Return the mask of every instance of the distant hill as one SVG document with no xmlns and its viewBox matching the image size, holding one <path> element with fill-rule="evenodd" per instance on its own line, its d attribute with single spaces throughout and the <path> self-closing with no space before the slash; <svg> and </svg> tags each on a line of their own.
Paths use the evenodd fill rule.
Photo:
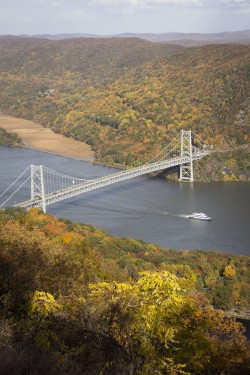
<svg viewBox="0 0 250 375">
<path fill-rule="evenodd" d="M 148 160 L 156 154 L 182 129 L 192 129 L 209 143 L 222 150 L 232 148 L 235 152 L 220 154 L 198 171 L 201 179 L 245 179 L 250 177 L 249 155 L 250 101 L 250 46 L 237 44 L 209 45 L 186 48 L 180 46 L 148 41 L 137 38 L 88 38 L 57 40 L 50 40 L 7 36 L 0 39 L 0 109 L 3 113 L 35 121 L 51 128 L 55 131 L 88 143 L 94 149 L 97 160 L 110 164 L 137 165 Z"/>
<path fill-rule="evenodd" d="M 172 44 L 172 43 L 181 45 L 186 46 L 192 46 L 208 44 L 229 44 L 233 43 L 240 44 L 250 44 L 250 30 L 245 30 L 241 31 L 226 32 L 216 33 L 181 33 L 177 32 L 159 33 L 129 33 L 114 35 L 104 35 L 104 36 L 92 34 L 52 34 L 30 35 L 20 35 L 20 37 L 25 38 L 33 38 L 55 40 L 59 40 L 77 38 L 114 38 L 112 37 L 126 38 L 130 37 L 143 39 L 154 42 L 163 42 Z"/>
<path fill-rule="evenodd" d="M 146 40 L 157 42 L 163 42 L 179 44 L 185 46 L 192 46 L 208 44 L 230 44 L 234 43 L 239 44 L 250 44 L 250 30 L 246 30 L 244 31 L 227 32 L 219 33 L 204 34 L 198 33 L 174 33 L 152 34 L 142 34 L 139 36 Z"/>
<path fill-rule="evenodd" d="M 103 38 L 99 39 L 95 38 L 69 39 L 56 41 L 43 39 L 23 38 L 10 36 L 6 36 L 0 39 L 0 72 L 24 73 L 55 79 L 55 77 L 62 78 L 62 74 L 66 72 L 73 74 L 77 72 L 82 76 L 76 80 L 81 81 L 81 86 L 84 79 L 89 84 L 100 83 L 112 79 L 131 67 L 140 65 L 146 62 L 153 61 L 166 57 L 180 50 L 183 47 L 172 45 L 163 45 L 159 43 L 154 43 L 136 38 Z"/>
</svg>

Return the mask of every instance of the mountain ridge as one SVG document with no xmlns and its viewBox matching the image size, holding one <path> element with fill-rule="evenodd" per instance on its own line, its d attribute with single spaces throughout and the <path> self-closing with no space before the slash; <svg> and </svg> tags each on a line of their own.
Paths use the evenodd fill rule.
<svg viewBox="0 0 250 375">
<path fill-rule="evenodd" d="M 147 161 L 163 148 L 181 129 L 192 129 L 210 144 L 222 150 L 230 148 L 237 150 L 249 149 L 250 71 L 250 46 L 233 44 L 199 46 L 187 48 L 181 46 L 162 43 L 155 43 L 137 38 L 69 39 L 56 41 L 11 37 L 0 40 L 0 82 L 2 89 L 0 93 L 0 109 L 2 113 L 34 121 L 65 135 L 85 142 L 91 146 L 95 152 L 96 160 L 109 164 L 120 164 L 134 166 Z M 207 163 L 206 168 L 202 167 L 205 179 L 248 179 L 250 170 L 249 165 L 249 153 L 241 151 L 236 154 L 218 155 L 217 159 Z"/>
<path fill-rule="evenodd" d="M 227 43 L 246 44 L 250 44 L 250 30 L 242 30 L 240 31 L 228 31 L 216 33 L 187 33 L 177 32 L 155 33 L 131 33 L 111 34 L 103 35 L 83 33 L 79 33 L 45 34 L 38 34 L 30 35 L 26 34 L 22 35 L 18 35 L 18 37 L 23 38 L 45 39 L 54 40 L 74 39 L 79 38 L 93 38 L 97 39 L 120 38 L 137 38 L 147 40 L 153 42 L 172 43 L 179 44 L 185 46 L 191 46 L 209 44 L 222 44 Z M 0 36 L 1 38 L 5 36 Z"/>
</svg>

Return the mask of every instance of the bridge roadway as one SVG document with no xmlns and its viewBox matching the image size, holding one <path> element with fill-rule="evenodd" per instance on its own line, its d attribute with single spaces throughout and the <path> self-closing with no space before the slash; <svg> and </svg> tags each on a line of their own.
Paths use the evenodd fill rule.
<svg viewBox="0 0 250 375">
<path fill-rule="evenodd" d="M 40 197 L 36 197 L 32 200 L 29 200 L 15 205 L 15 207 L 22 207 L 28 209 L 35 207 L 43 208 L 49 205 L 74 196 L 94 190 L 99 188 L 126 180 L 132 178 L 173 167 L 179 165 L 184 165 L 190 162 L 190 157 L 180 157 L 171 158 L 163 161 L 157 162 L 150 164 L 146 164 L 142 166 L 119 172 L 88 181 L 78 185 L 60 190 L 55 193 L 51 193 L 44 196 L 44 200 Z M 192 154 L 192 161 L 200 159 L 209 153 L 209 152 L 199 150 Z"/>
</svg>

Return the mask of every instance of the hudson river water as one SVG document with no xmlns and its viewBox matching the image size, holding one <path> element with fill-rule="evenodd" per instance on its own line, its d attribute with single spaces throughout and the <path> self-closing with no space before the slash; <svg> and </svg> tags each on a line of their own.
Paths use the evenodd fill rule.
<svg viewBox="0 0 250 375">
<path fill-rule="evenodd" d="M 166 247 L 177 249 L 192 249 L 215 250 L 223 252 L 245 255 L 250 255 L 250 183 L 225 183 L 221 182 L 211 183 L 196 183 L 178 182 L 152 177 L 144 176 L 119 183 L 76 197 L 61 202 L 47 207 L 47 211 L 56 216 L 68 218 L 73 221 L 91 224 L 100 228 L 115 236 L 137 238 Z M 85 162 L 26 149 L 0 147 L 0 195 L 30 164 L 43 165 L 62 173 L 76 177 L 90 179 L 113 173 L 114 169 Z M 212 222 L 197 221 L 183 217 L 191 212 L 203 212 L 212 217 Z M 24 184 L 24 188 L 19 191 L 8 204 L 16 203 L 29 198 L 29 189 Z M 3 201 L 3 196 L 0 200 L 0 205 Z"/>
</svg>

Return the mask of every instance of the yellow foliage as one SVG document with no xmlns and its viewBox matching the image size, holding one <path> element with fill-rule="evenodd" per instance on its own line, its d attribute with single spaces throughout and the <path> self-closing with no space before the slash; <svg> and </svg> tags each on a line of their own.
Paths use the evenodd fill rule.
<svg viewBox="0 0 250 375">
<path fill-rule="evenodd" d="M 236 274 L 235 267 L 233 265 L 229 264 L 225 267 L 224 273 L 223 273 L 226 278 L 234 278 Z"/>
<path fill-rule="evenodd" d="M 75 240 L 81 240 L 82 238 L 82 236 L 76 233 L 72 232 L 66 232 L 62 234 L 59 238 L 63 243 L 68 244 Z"/>
<path fill-rule="evenodd" d="M 33 296 L 30 306 L 30 314 L 34 314 L 36 313 L 41 316 L 46 316 L 52 313 L 54 313 L 61 309 L 61 307 L 55 300 L 52 294 L 44 292 L 36 291 Z"/>
</svg>

